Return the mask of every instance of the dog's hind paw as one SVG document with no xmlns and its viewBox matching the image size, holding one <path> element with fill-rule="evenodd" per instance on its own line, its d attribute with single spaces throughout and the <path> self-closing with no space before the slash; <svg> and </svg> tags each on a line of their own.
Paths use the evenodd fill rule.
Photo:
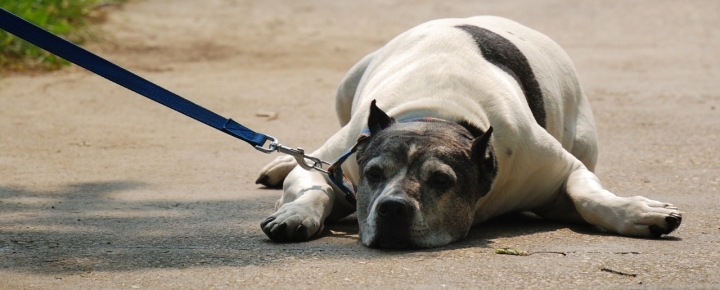
<svg viewBox="0 0 720 290">
<path fill-rule="evenodd" d="M 623 224 L 619 227 L 618 232 L 623 235 L 656 238 L 669 234 L 679 227 L 682 221 L 682 214 L 677 207 L 670 204 L 657 201 L 638 196 L 634 197 L 626 198 L 626 205 L 623 213 L 626 217 Z"/>
<path fill-rule="evenodd" d="M 257 184 L 261 184 L 269 188 L 278 188 L 282 187 L 283 182 L 289 173 L 297 164 L 295 160 L 292 156 L 287 155 L 283 155 L 278 157 L 263 168 L 260 171 L 258 179 L 254 182 Z"/>
<path fill-rule="evenodd" d="M 264 233 L 271 239 L 276 242 L 300 242 L 309 240 L 321 232 L 323 227 L 320 217 L 316 217 L 314 211 L 306 209 L 303 205 L 293 203 L 289 203 L 283 205 L 273 214 L 264 220 L 260 225 Z"/>
</svg>

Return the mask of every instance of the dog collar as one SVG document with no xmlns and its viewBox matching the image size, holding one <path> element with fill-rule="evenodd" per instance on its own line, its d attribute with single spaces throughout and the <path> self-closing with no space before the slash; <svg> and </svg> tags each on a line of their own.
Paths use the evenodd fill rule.
<svg viewBox="0 0 720 290">
<path fill-rule="evenodd" d="M 342 165 L 351 155 L 355 153 L 359 145 L 370 137 L 370 133 L 369 129 L 364 129 L 359 135 L 356 142 L 357 143 L 332 162 L 332 164 L 328 169 L 328 176 L 330 181 L 338 188 L 342 190 L 345 195 L 347 201 L 351 203 L 354 207 L 356 204 L 356 195 L 357 187 L 343 174 Z"/>
<path fill-rule="evenodd" d="M 357 139 L 356 144 L 346 151 L 332 162 L 332 164 L 328 169 L 328 176 L 330 181 L 345 194 L 346 200 L 354 206 L 356 205 L 356 198 L 357 186 L 352 183 L 344 174 L 342 169 L 342 165 L 351 155 L 355 153 L 360 144 L 368 140 L 371 135 L 369 129 L 362 130 Z M 412 118 L 400 121 L 401 123 L 421 121 L 428 122 L 446 122 L 448 121 L 432 117 L 421 117 L 419 118 Z"/>
</svg>

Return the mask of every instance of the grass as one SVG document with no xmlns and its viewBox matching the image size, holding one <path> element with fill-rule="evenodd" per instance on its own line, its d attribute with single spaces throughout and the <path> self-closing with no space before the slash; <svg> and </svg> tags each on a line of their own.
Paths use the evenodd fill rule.
<svg viewBox="0 0 720 290">
<path fill-rule="evenodd" d="M 107 12 L 104 8 L 118 4 L 127 0 L 0 0 L 1 7 L 49 31 L 77 44 L 81 44 L 90 39 L 94 39 L 96 34 L 92 25 L 104 20 Z M 0 28 L 0 71 L 19 71 L 56 70 L 70 63 L 5 31 Z"/>
</svg>

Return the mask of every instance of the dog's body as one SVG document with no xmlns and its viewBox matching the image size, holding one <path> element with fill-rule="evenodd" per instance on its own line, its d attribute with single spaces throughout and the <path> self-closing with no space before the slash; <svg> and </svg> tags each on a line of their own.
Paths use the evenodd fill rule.
<svg viewBox="0 0 720 290">
<path fill-rule="evenodd" d="M 603 188 L 593 172 L 598 152 L 593 116 L 570 59 L 556 43 L 538 32 L 506 19 L 495 17 L 474 17 L 465 19 L 445 19 L 428 22 L 405 32 L 355 65 L 343 80 L 338 90 L 336 106 L 342 129 L 311 155 L 326 160 L 332 160 L 354 145 L 363 129 L 370 128 L 371 137 L 358 146 L 357 158 L 351 158 L 342 166 L 348 178 L 358 187 L 357 206 L 361 240 L 365 245 L 387 247 L 429 247 L 443 245 L 464 237 L 471 226 L 501 214 L 517 211 L 532 211 L 543 218 L 573 222 L 586 222 L 622 235 L 652 237 L 671 232 L 681 223 L 680 213 L 672 205 L 639 197 L 618 197 Z M 273 214 L 260 225 L 267 235 L 277 241 L 305 240 L 319 233 L 325 221 L 345 216 L 356 210 L 322 174 L 296 167 L 292 158 L 281 157 L 262 169 L 259 182 L 271 186 L 279 184 L 284 179 L 284 192 Z M 415 120 L 428 117 L 439 121 Z"/>
</svg>

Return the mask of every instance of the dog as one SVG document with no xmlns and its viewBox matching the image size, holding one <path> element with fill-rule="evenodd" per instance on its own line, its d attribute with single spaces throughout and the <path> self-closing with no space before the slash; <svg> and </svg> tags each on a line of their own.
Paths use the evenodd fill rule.
<svg viewBox="0 0 720 290">
<path fill-rule="evenodd" d="M 354 65 L 340 83 L 336 97 L 336 112 L 342 128 L 310 155 L 329 161 L 353 147 L 355 156 L 341 165 L 346 177 L 357 189 L 357 205 L 346 199 L 341 189 L 324 174 L 299 168 L 292 157 L 279 157 L 262 169 L 257 183 L 270 187 L 283 186 L 283 193 L 273 214 L 261 222 L 261 228 L 270 239 L 280 242 L 303 241 L 316 237 L 322 232 L 324 223 L 357 212 L 360 239 L 363 245 L 381 248 L 426 248 L 446 245 L 464 238 L 472 226 L 504 213 L 529 211 L 547 220 L 592 224 L 606 231 L 626 236 L 652 238 L 673 232 L 682 222 L 682 213 L 671 204 L 640 197 L 620 197 L 603 188 L 593 171 L 597 162 L 598 148 L 593 115 L 570 58 L 559 46 L 545 35 L 508 19 L 490 16 L 480 16 L 462 19 L 442 19 L 424 23 L 398 36 Z"/>
</svg>

